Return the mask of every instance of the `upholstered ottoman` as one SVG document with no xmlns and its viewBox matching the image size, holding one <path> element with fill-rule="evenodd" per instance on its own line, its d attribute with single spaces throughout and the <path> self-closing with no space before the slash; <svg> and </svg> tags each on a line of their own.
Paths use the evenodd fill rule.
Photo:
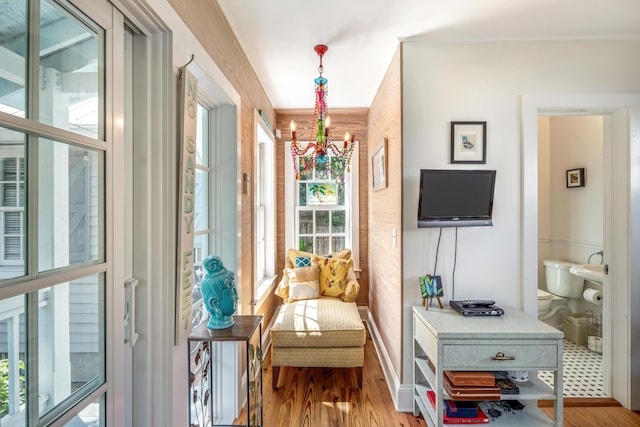
<svg viewBox="0 0 640 427">
<path fill-rule="evenodd" d="M 326 367 L 355 368 L 358 386 L 362 387 L 362 369 L 364 362 L 364 346 L 366 339 L 366 332 L 355 303 L 335 298 L 321 298 L 301 300 L 283 304 L 278 312 L 270 333 L 273 371 L 272 388 L 277 388 L 280 367 Z"/>
</svg>

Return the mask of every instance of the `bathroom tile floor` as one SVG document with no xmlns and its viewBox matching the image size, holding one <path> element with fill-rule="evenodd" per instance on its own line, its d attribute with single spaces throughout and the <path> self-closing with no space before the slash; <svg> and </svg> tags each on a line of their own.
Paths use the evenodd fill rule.
<svg viewBox="0 0 640 427">
<path fill-rule="evenodd" d="M 563 393 L 564 397 L 606 397 L 603 387 L 602 356 L 589 350 L 586 346 L 577 345 L 566 339 L 564 340 L 563 365 Z M 553 371 L 539 371 L 538 376 L 540 379 L 551 386 L 553 385 Z"/>
</svg>

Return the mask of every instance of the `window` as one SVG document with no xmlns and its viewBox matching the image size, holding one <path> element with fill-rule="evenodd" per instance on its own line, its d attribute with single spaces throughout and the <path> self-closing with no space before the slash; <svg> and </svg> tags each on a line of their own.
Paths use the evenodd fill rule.
<svg viewBox="0 0 640 427">
<path fill-rule="evenodd" d="M 359 248 L 359 231 L 358 186 L 357 179 L 359 167 L 357 143 L 352 157 L 351 172 L 345 172 L 343 184 L 329 172 L 328 162 L 340 162 L 337 158 L 329 157 L 325 163 L 317 162 L 315 169 L 306 174 L 301 174 L 300 179 L 296 181 L 291 160 L 290 144 L 287 144 L 287 149 L 285 165 L 286 235 L 287 248 L 293 248 L 321 255 L 326 255 L 347 248 L 351 249 L 354 262 L 357 268 Z M 338 170 L 341 168 L 337 165 L 333 169 Z M 301 163 L 308 160 L 300 158 Z"/>
<path fill-rule="evenodd" d="M 274 282 L 275 278 L 274 266 L 275 262 L 275 198 L 274 139 L 260 115 L 256 113 L 256 147 L 254 181 L 255 215 L 255 278 L 254 303 L 260 300 Z"/>
<path fill-rule="evenodd" d="M 87 16 L 64 0 L 25 0 L 9 3 L 4 13 L 11 17 L 12 24 L 0 28 L 0 49 L 4 60 L 0 62 L 0 396 L 0 425 L 47 425 L 62 416 L 79 421 L 90 417 L 81 414 L 90 406 L 94 421 L 104 425 L 105 399 L 108 389 L 106 369 L 107 351 L 107 295 L 112 271 L 106 261 L 106 218 L 107 182 L 106 165 L 111 143 L 105 138 L 106 74 L 106 32 Z"/>
<path fill-rule="evenodd" d="M 200 282 L 204 275 L 202 264 L 205 257 L 209 255 L 209 250 L 211 235 L 211 231 L 209 227 L 209 203 L 212 198 L 209 192 L 210 169 L 209 164 L 211 111 L 201 100 L 197 106 L 196 160 L 196 174 L 194 218 L 194 279 L 193 302 L 193 326 L 199 325 L 206 317 L 206 312 L 200 291 Z"/>
</svg>

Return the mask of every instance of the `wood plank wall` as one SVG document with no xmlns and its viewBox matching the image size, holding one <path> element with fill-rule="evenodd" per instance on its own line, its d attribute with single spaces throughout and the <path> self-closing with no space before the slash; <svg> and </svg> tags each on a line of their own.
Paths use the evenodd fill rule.
<svg viewBox="0 0 640 427">
<path fill-rule="evenodd" d="M 369 201 L 369 243 L 370 285 L 371 300 L 370 309 L 383 341 L 393 367 L 399 377 L 401 377 L 402 355 L 402 323 L 403 315 L 402 292 L 402 134 L 401 57 L 402 51 L 400 45 L 379 88 L 370 108 L 368 124 L 370 143 L 370 152 L 374 153 L 386 137 L 387 143 L 387 187 L 370 193 Z M 395 228 L 397 243 L 393 244 L 392 233 Z"/>
<path fill-rule="evenodd" d="M 275 123 L 276 116 L 272 105 L 258 78 L 222 12 L 216 0 L 201 0 L 196 2 L 179 0 L 168 0 L 179 16 L 183 20 L 241 97 L 240 119 L 241 161 L 240 174 L 246 172 L 253 176 L 254 165 L 253 158 L 256 123 L 255 122 L 255 110 L 262 110 L 271 123 Z M 248 194 L 241 194 L 240 230 L 241 234 L 239 276 L 237 285 L 240 296 L 238 312 L 242 314 L 263 314 L 265 328 L 269 321 L 278 303 L 275 296 L 266 301 L 258 311 L 251 305 L 252 299 L 254 261 L 253 257 L 254 237 L 254 191 L 250 185 Z M 234 184 L 239 177 L 229 177 L 230 183 Z"/>
<path fill-rule="evenodd" d="M 368 181 L 369 149 L 367 124 L 368 108 L 332 109 L 328 100 L 329 114 L 331 118 L 332 135 L 343 135 L 347 131 L 354 135 L 359 142 L 359 189 L 360 201 L 359 205 L 360 249 L 359 263 L 361 271 L 359 277 L 359 281 L 361 288 L 357 301 L 357 305 L 369 306 L 369 264 L 368 241 L 369 235 L 368 212 L 368 203 L 369 185 Z M 309 109 L 277 109 L 276 129 L 280 129 L 283 137 L 276 141 L 276 155 L 277 215 L 277 233 L 276 237 L 277 247 L 276 258 L 277 270 L 281 275 L 285 257 L 284 226 L 285 203 L 284 198 L 284 161 L 291 161 L 290 157 L 285 157 L 285 147 L 284 142 L 290 139 L 290 121 L 294 119 L 298 135 L 302 138 L 310 137 L 313 114 L 313 109 L 311 105 Z M 313 92 L 310 92 L 310 103 L 313 99 Z"/>
</svg>

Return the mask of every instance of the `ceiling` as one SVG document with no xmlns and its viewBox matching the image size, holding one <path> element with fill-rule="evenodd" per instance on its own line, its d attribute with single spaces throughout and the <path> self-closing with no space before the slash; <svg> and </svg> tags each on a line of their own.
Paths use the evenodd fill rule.
<svg viewBox="0 0 640 427">
<path fill-rule="evenodd" d="M 312 48 L 317 44 L 328 44 L 328 50 L 323 59 L 324 75 L 328 80 L 328 108 L 369 107 L 400 41 L 426 40 L 441 41 L 474 40 L 507 40 L 595 38 L 640 38 L 640 0 L 327 0 L 320 2 L 306 0 L 217 0 L 275 108 L 312 108 L 314 100 L 314 80 L 318 75 L 319 58 Z"/>
</svg>

